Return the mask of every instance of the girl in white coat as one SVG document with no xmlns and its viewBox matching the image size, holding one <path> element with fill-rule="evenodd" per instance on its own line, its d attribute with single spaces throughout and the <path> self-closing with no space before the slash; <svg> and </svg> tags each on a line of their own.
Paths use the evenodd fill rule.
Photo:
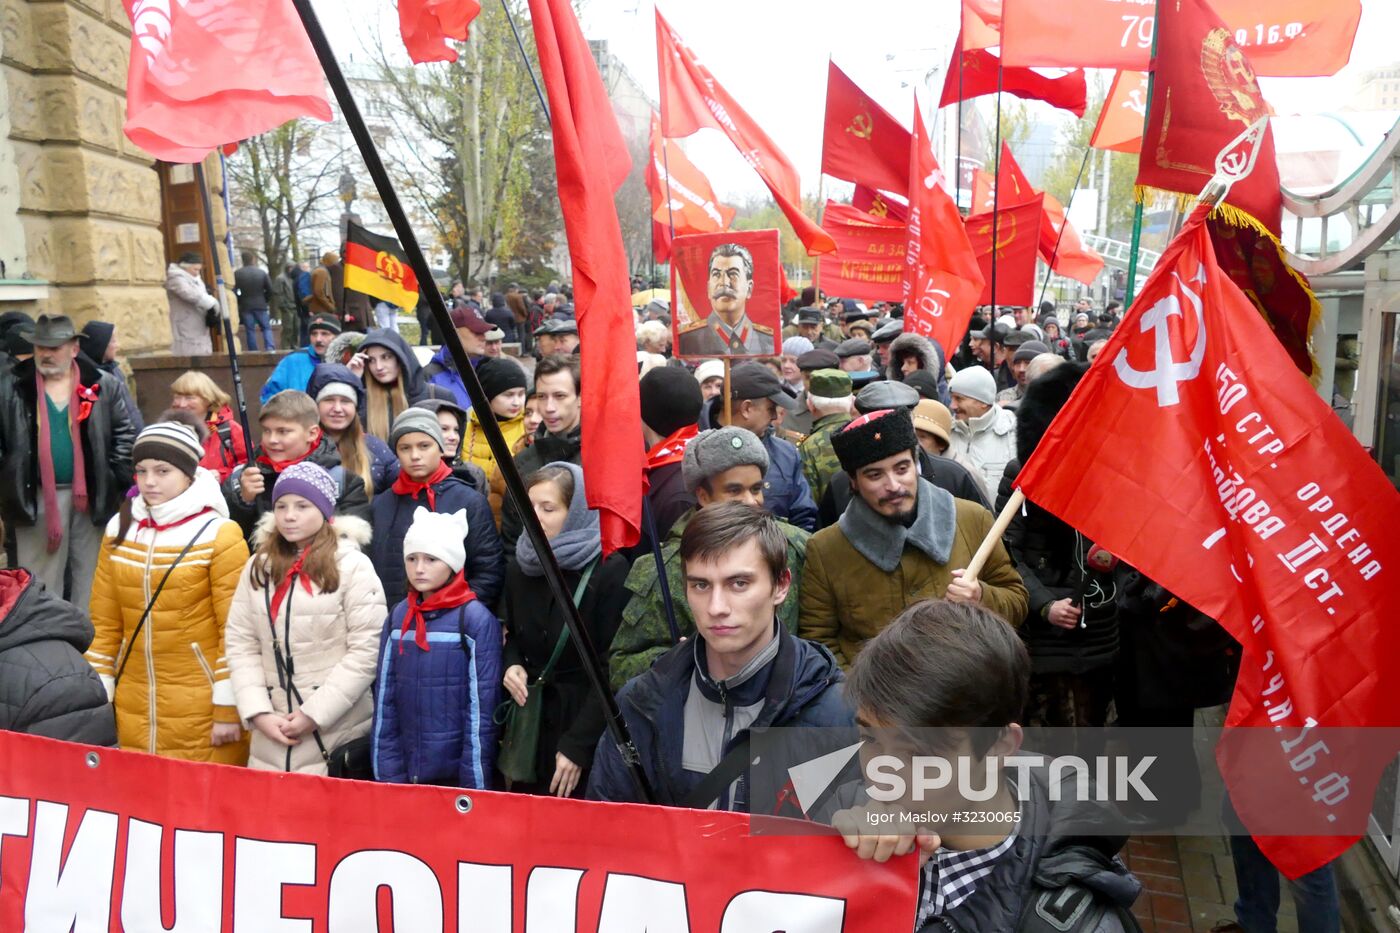
<svg viewBox="0 0 1400 933">
<path fill-rule="evenodd" d="M 325 754 L 345 742 L 368 734 L 373 711 L 370 693 L 386 609 L 384 593 L 371 562 L 354 544 L 340 539 L 331 521 L 338 484 L 324 469 L 304 461 L 282 471 L 273 490 L 274 527 L 243 570 L 228 617 L 226 649 L 238 711 L 253 733 L 249 765 L 256 768 L 326 774 Z"/>
</svg>

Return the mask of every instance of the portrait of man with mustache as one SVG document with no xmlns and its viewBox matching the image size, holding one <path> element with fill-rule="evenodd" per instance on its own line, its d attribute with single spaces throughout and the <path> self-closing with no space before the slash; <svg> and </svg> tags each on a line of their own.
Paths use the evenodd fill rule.
<svg viewBox="0 0 1400 933">
<path fill-rule="evenodd" d="M 711 254 L 708 266 L 707 291 L 711 306 L 711 314 L 679 331 L 678 355 L 711 357 L 775 355 L 777 351 L 773 328 L 751 322 L 745 306 L 753 294 L 754 263 L 749 250 L 739 243 L 725 243 L 716 247 Z"/>
</svg>

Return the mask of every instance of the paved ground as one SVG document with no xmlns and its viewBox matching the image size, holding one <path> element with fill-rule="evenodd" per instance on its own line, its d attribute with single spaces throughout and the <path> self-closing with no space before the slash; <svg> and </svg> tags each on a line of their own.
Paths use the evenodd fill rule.
<svg viewBox="0 0 1400 933">
<path fill-rule="evenodd" d="M 1133 909 L 1145 930 L 1151 933 L 1184 933 L 1188 931 L 1209 931 L 1217 922 L 1235 919 L 1232 906 L 1237 894 L 1227 840 L 1222 837 L 1176 837 L 1151 836 L 1131 838 L 1124 857 L 1130 868 L 1144 884 L 1144 892 Z M 1285 892 L 1278 922 L 1279 933 L 1298 933 L 1291 900 Z"/>
</svg>

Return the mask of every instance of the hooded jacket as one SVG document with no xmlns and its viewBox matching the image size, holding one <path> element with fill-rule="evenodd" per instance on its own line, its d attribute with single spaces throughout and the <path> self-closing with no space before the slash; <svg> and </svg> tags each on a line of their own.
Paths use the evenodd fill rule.
<svg viewBox="0 0 1400 933">
<path fill-rule="evenodd" d="M 448 348 L 444 343 L 434 354 L 425 370 L 425 379 L 431 384 L 449 390 L 455 402 L 469 412 L 473 408 L 462 378 Z M 470 357 L 473 366 L 477 365 L 484 356 Z"/>
<path fill-rule="evenodd" d="M 978 931 L 1011 931 L 1022 929 L 1023 920 L 1043 899 L 1047 914 L 1059 920 L 1056 908 L 1072 895 L 1069 890 L 1088 895 L 1085 913 L 1074 915 L 1069 926 L 1040 922 L 1036 928 L 1105 933 L 1140 929 L 1129 911 L 1141 890 L 1141 884 L 1116 856 L 1127 840 L 1125 835 L 1118 835 L 1112 811 L 1100 803 L 1075 801 L 1074 769 L 1064 769 L 1060 775 L 1058 801 L 1051 800 L 1047 767 L 1028 767 L 1029 787 L 1012 847 L 995 860 L 989 874 L 977 880 L 974 892 L 956 907 L 926 922 L 916 933 L 954 933 Z"/>
<path fill-rule="evenodd" d="M 328 362 L 315 365 L 305 390 L 314 400 L 325 386 L 332 383 L 342 383 L 350 386 L 356 391 L 356 404 L 362 424 L 365 410 L 365 395 L 362 380 L 346 366 L 338 362 Z M 398 475 L 399 465 L 397 458 L 382 439 L 362 431 L 362 435 L 371 458 L 370 469 L 374 493 L 386 489 Z"/>
<path fill-rule="evenodd" d="M 467 416 L 458 452 L 458 459 L 473 463 L 489 476 L 495 468 L 495 459 L 489 446 L 485 432 L 475 410 L 468 405 Z M 523 408 L 514 418 L 503 420 L 497 418 L 496 422 L 504 437 L 508 447 L 513 449 L 524 434 L 524 421 L 525 413 Z"/>
<path fill-rule="evenodd" d="M 769 457 L 769 468 L 764 477 L 764 507 L 776 516 L 808 532 L 814 531 L 818 524 L 818 510 L 802 468 L 802 461 L 795 445 L 775 434 L 771 424 L 760 438 Z M 701 431 L 719 427 L 716 417 L 717 406 L 722 406 L 723 400 L 717 395 L 702 407 L 699 425 Z"/>
<path fill-rule="evenodd" d="M 80 430 L 90 503 L 89 516 L 94 525 L 103 526 L 116 511 L 133 481 L 131 450 L 136 434 L 123 406 L 117 378 L 96 368 L 82 353 L 77 357 L 78 377 L 83 386 L 97 386 L 97 398 Z M 0 511 L 8 524 L 32 526 L 37 522 L 41 499 L 39 466 L 36 444 L 37 433 L 35 364 L 32 358 L 15 364 L 8 377 L 8 385 L 0 383 Z"/>
<path fill-rule="evenodd" d="M 96 635 L 86 656 L 114 699 L 121 747 L 189 760 L 242 765 L 246 760 L 247 744 L 243 741 L 212 747 L 209 740 L 213 723 L 239 723 L 225 655 L 224 634 L 229 606 L 248 552 L 240 527 L 230 519 L 214 473 L 201 469 L 184 493 L 151 507 L 139 495 L 131 500 L 132 521 L 124 540 L 117 544 L 120 516 L 108 522 L 92 586 L 91 613 Z M 165 584 L 142 625 L 142 615 L 164 578 Z M 162 527 L 140 526 L 144 519 Z M 125 663 L 119 683 L 113 680 Z"/>
<path fill-rule="evenodd" d="M 375 704 L 371 743 L 375 780 L 389 783 L 420 783 L 480 789 L 491 788 L 498 738 L 494 714 L 501 697 L 503 672 L 500 622 L 478 598 L 457 606 L 424 612 L 428 651 L 417 647 L 414 630 L 402 631 L 408 601 L 402 600 L 395 604 L 384 624 L 375 679 Z"/>
<path fill-rule="evenodd" d="M 169 317 L 172 335 L 171 354 L 177 356 L 207 356 L 213 353 L 212 342 L 206 322 L 206 312 L 218 307 L 218 302 L 206 289 L 204 282 L 192 275 L 177 263 L 169 263 L 165 285 L 169 307 Z"/>
<path fill-rule="evenodd" d="M 1029 501 L 1015 513 L 1003 539 L 1029 594 L 1029 614 L 1020 631 L 1030 653 L 1034 673 L 1083 673 L 1113 664 L 1119 648 L 1115 572 L 1098 573 L 1087 569 L 1087 556 L 1094 544 L 1070 526 Z M 1081 364 L 1068 363 L 1051 370 L 1030 384 L 1016 414 L 1017 458 L 1007 465 L 1000 483 L 998 513 L 1013 491 L 1016 477 L 1087 368 Z M 1051 603 L 1066 598 L 1077 600 L 1085 595 L 1081 627 L 1065 629 L 1050 624 L 1047 617 Z"/>
<path fill-rule="evenodd" d="M 936 379 L 939 399 L 945 406 L 950 404 L 950 395 L 947 381 L 945 360 L 942 346 L 931 341 L 921 335 L 912 333 L 903 333 L 892 341 L 887 356 L 886 379 L 897 382 L 903 382 L 904 376 L 899 365 L 901 356 L 912 354 L 919 358 L 920 368 L 930 373 Z"/>
<path fill-rule="evenodd" d="M 581 464 L 581 425 L 563 434 L 550 434 L 542 424 L 532 444 L 521 450 L 515 457 L 514 461 L 521 478 L 525 479 L 548 463 L 563 462 Z M 501 539 L 508 553 L 513 553 L 515 545 L 523 531 L 523 522 L 511 499 L 507 495 L 503 500 L 501 510 Z M 504 491 L 504 482 L 502 477 L 501 484 Z"/>
<path fill-rule="evenodd" d="M 679 806 L 705 776 L 683 768 L 685 706 L 693 679 L 698 677 L 701 690 L 713 699 L 715 685 L 706 668 L 704 638 L 693 638 L 670 649 L 645 673 L 627 683 L 617 695 L 618 705 L 641 759 L 640 763 L 656 795 L 655 804 Z M 750 728 L 735 731 L 720 754 L 727 754 L 747 731 L 768 727 L 849 727 L 855 719 L 840 686 L 845 677 L 826 648 L 793 636 L 778 624 L 776 657 L 754 678 L 763 698 L 763 706 Z M 599 741 L 589 779 L 587 797 L 593 800 L 637 802 L 633 786 L 615 744 L 605 735 Z M 747 777 L 741 777 L 729 810 L 748 812 Z M 723 700 L 727 720 L 733 712 L 728 699 Z"/>
<path fill-rule="evenodd" d="M 465 541 L 466 562 L 464 568 L 467 581 L 480 600 L 488 606 L 494 605 L 502 590 L 505 572 L 505 557 L 486 497 L 455 476 L 450 475 L 433 485 L 435 501 L 432 511 L 446 515 L 465 509 L 469 530 Z M 418 506 L 429 508 L 426 492 L 415 496 L 398 494 L 390 487 L 376 494 L 372 507 L 373 524 L 376 530 L 368 552 L 383 584 L 387 602 L 393 606 L 407 596 L 406 572 L 404 567 L 403 538 L 413 523 L 413 513 Z"/>
<path fill-rule="evenodd" d="M 307 392 L 315 398 L 314 394 L 309 392 L 309 381 L 315 368 L 321 363 L 321 358 L 313 346 L 309 345 L 290 353 L 281 359 L 259 393 L 260 403 L 265 404 L 274 395 L 281 391 L 292 389 Z"/>
<path fill-rule="evenodd" d="M 252 718 L 264 712 L 286 715 L 299 709 L 318 724 L 320 738 L 327 750 L 369 733 L 373 711 L 371 692 L 378 654 L 380 635 L 387 612 L 381 585 L 368 558 L 349 539 L 340 538 L 336 558 L 340 579 L 337 591 L 327 593 L 314 583 L 310 594 L 299 584 L 291 588 L 276 620 L 277 642 L 294 672 L 292 680 L 305 704 L 299 706 L 282 685 L 273 645 L 267 588 L 254 586 L 250 575 L 259 558 L 250 559 L 241 571 L 229 614 L 225 635 L 231 681 L 240 718 L 251 728 Z M 254 730 L 248 764 L 254 768 L 326 775 L 327 766 L 311 734 L 287 750 Z"/>
<path fill-rule="evenodd" d="M 99 746 L 116 746 L 117 739 L 113 711 L 100 680 L 83 656 L 93 639 L 93 628 L 84 612 L 49 592 L 41 581 L 22 569 L 0 570 L 0 729 Z"/>
<path fill-rule="evenodd" d="M 358 352 L 362 353 L 375 346 L 383 347 L 393 353 L 399 362 L 400 370 L 400 377 L 409 406 L 428 396 L 428 382 L 414 352 L 405 339 L 395 331 L 384 329 L 375 329 L 368 332 L 358 346 Z"/>
<path fill-rule="evenodd" d="M 987 412 L 969 421 L 955 420 L 952 427 L 949 450 L 962 455 L 977 466 L 982 472 L 985 488 L 990 491 L 999 488 L 1005 466 L 1016 456 L 1016 414 L 994 403 Z"/>
</svg>

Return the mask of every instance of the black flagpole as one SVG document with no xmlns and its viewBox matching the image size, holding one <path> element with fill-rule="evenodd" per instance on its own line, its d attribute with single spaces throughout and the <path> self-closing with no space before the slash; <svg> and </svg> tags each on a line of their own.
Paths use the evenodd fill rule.
<svg viewBox="0 0 1400 933">
<path fill-rule="evenodd" d="M 506 483 L 507 491 L 540 558 L 551 593 L 564 614 L 564 618 L 591 685 L 603 703 L 607 727 L 643 803 L 656 799 L 600 665 L 598 651 L 584 626 L 547 539 L 532 508 L 510 450 L 492 414 L 489 401 L 451 321 L 441 293 L 432 284 L 431 271 L 357 105 L 309 0 L 292 0 L 329 83 L 407 257 L 417 277 L 432 314 L 483 427 L 490 448 Z"/>
<path fill-rule="evenodd" d="M 1043 303 L 1050 279 L 1053 273 L 1053 265 L 1058 255 L 1065 228 L 1068 224 L 1068 210 L 1072 204 L 1089 157 L 1093 147 L 1086 146 L 1085 154 L 1065 207 L 1065 217 L 1057 234 L 1054 248 L 1047 267 L 1047 273 L 1041 289 L 1036 311 L 1039 315 L 1039 305 Z"/>
<path fill-rule="evenodd" d="M 251 458 L 253 438 L 248 419 L 246 400 L 234 340 L 231 316 L 224 300 L 224 284 L 218 246 L 213 226 L 211 202 L 202 162 L 196 162 L 193 166 L 204 214 L 206 234 L 210 247 L 216 282 L 217 299 L 220 306 L 225 341 L 238 415 L 244 438 L 245 455 Z"/>
<path fill-rule="evenodd" d="M 998 57 L 995 120 L 993 199 L 993 212 L 991 244 L 990 291 L 992 324 L 994 324 L 997 316 L 996 294 L 997 290 L 997 271 L 999 208 L 1001 141 L 1001 107 L 1003 71 L 1000 57 Z"/>
</svg>

